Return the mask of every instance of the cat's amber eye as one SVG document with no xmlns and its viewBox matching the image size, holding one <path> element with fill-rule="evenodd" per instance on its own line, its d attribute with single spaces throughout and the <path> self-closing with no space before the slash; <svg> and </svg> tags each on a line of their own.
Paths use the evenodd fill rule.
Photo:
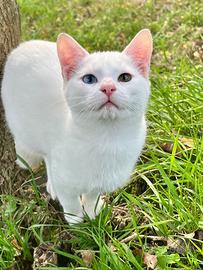
<svg viewBox="0 0 203 270">
<path fill-rule="evenodd" d="M 131 80 L 132 79 L 132 75 L 128 73 L 123 73 L 119 75 L 118 80 L 118 81 L 123 82 L 127 82 Z"/>
<path fill-rule="evenodd" d="M 87 74 L 82 77 L 82 81 L 87 84 L 93 84 L 97 82 L 97 78 L 92 74 Z"/>
</svg>

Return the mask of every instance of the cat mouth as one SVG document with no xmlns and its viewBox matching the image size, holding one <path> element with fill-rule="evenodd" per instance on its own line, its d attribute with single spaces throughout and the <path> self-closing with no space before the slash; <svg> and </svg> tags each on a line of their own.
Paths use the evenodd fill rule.
<svg viewBox="0 0 203 270">
<path fill-rule="evenodd" d="M 99 107 L 99 110 L 105 108 L 110 109 L 114 107 L 118 109 L 119 109 L 117 105 L 110 100 L 107 101 Z"/>
</svg>

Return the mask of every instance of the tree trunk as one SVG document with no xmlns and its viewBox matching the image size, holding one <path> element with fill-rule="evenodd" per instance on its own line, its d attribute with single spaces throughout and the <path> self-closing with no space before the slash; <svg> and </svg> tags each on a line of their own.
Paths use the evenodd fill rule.
<svg viewBox="0 0 203 270">
<path fill-rule="evenodd" d="M 20 19 L 17 4 L 15 0 L 0 0 L 0 85 L 2 78 L 4 64 L 7 56 L 10 51 L 17 46 L 20 40 Z M 15 162 L 16 157 L 14 145 L 12 138 L 6 126 L 4 115 L 4 111 L 2 106 L 1 97 L 0 100 L 0 193 L 11 193 L 14 189 L 14 180 L 18 171 Z"/>
</svg>

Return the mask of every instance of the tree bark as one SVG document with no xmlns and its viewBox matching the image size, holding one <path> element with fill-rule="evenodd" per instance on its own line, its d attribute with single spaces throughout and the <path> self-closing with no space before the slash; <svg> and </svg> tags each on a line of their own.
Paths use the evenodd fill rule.
<svg viewBox="0 0 203 270">
<path fill-rule="evenodd" d="M 17 4 L 15 0 L 0 0 L 0 86 L 1 84 L 4 64 L 7 56 L 10 51 L 17 46 L 20 40 L 20 20 L 18 8 Z M 16 155 L 13 141 L 5 122 L 4 113 L 1 98 L 0 99 L 0 193 L 11 193 L 14 189 L 14 180 L 18 171 L 17 167 L 15 164 Z"/>
</svg>

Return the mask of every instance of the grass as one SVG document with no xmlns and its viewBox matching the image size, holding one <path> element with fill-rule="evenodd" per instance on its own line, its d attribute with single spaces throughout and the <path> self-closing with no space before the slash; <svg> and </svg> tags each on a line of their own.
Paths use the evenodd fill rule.
<svg viewBox="0 0 203 270">
<path fill-rule="evenodd" d="M 64 222 L 59 213 L 46 198 L 43 192 L 40 197 L 35 184 L 30 185 L 29 182 L 34 182 L 31 175 L 22 188 L 24 196 L 1 195 L 0 229 L 0 269 L 30 269 L 34 259 L 33 269 L 99 269 L 103 270 L 144 269 L 202 269 L 203 261 L 203 136 L 202 48 L 202 1 L 195 0 L 161 1 L 140 1 L 136 0 L 94 1 L 88 0 L 60 1 L 18 0 L 21 12 L 22 28 L 22 40 L 41 39 L 56 40 L 57 35 L 63 31 L 72 35 L 86 48 L 91 52 L 97 50 L 122 50 L 139 30 L 146 27 L 151 29 L 154 39 L 154 51 L 151 69 L 152 92 L 147 115 L 149 129 L 146 145 L 138 165 L 133 173 L 130 185 L 108 196 L 108 205 L 96 219 L 92 221 L 87 218 L 85 223 L 70 227 Z M 36 182 L 45 177 L 43 168 L 36 177 Z M 157 260 L 157 267 L 152 265 Z"/>
</svg>

